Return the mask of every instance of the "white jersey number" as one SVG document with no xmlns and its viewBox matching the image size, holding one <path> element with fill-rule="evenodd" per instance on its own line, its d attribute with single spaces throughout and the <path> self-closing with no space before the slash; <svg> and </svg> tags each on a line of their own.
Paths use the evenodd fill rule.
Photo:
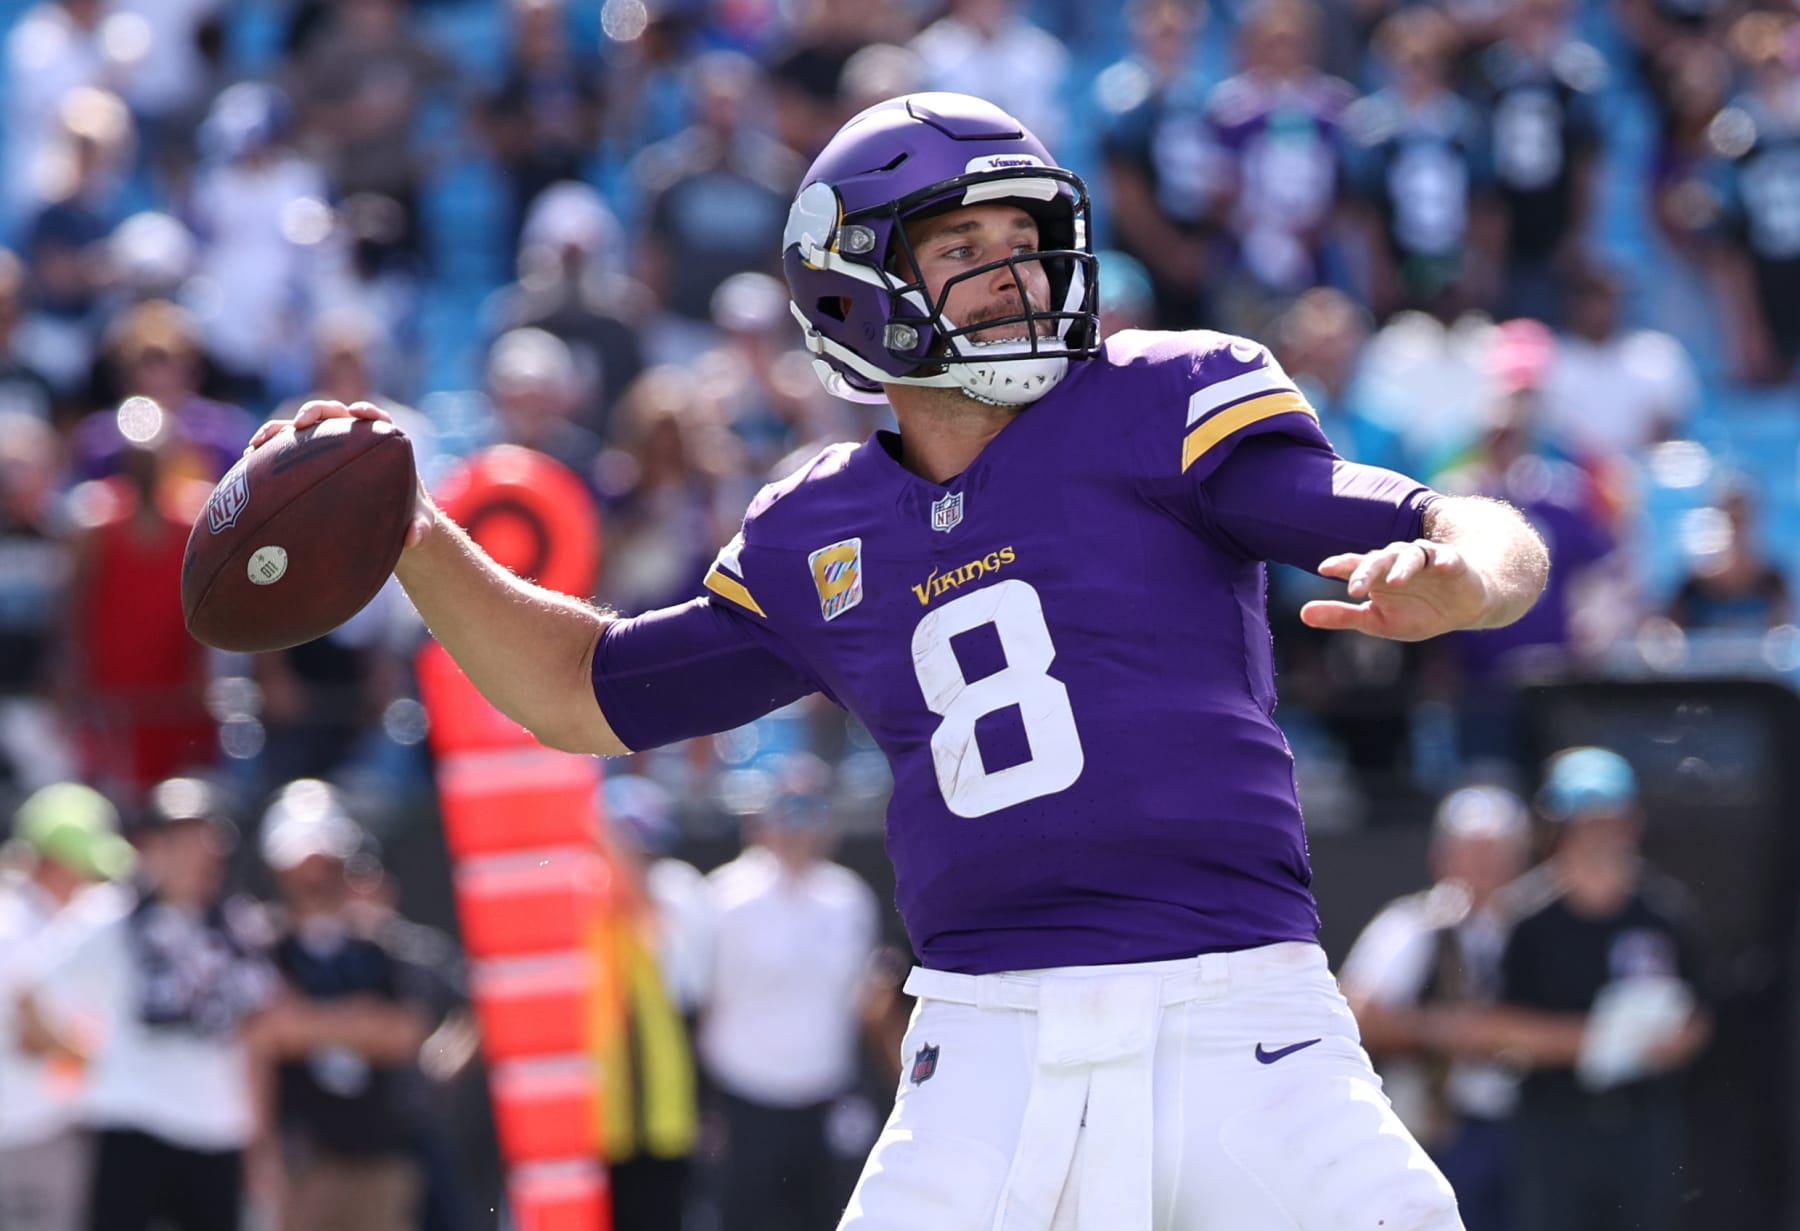
<svg viewBox="0 0 1800 1231">
<path fill-rule="evenodd" d="M 1047 673 L 1056 654 L 1036 590 L 1023 580 L 1009 579 L 956 598 L 923 618 L 914 630 L 911 649 L 914 666 L 926 703 L 942 720 L 930 741 L 940 791 L 952 814 L 973 818 L 1069 788 L 1083 772 L 1084 756 L 1065 685 Z M 988 773 L 976 742 L 976 722 L 991 713 L 1017 706 L 1030 748 L 1029 760 Z M 952 637 L 985 625 L 994 626 L 1006 664 L 1001 670 L 972 682 L 966 679 L 951 644 Z"/>
</svg>

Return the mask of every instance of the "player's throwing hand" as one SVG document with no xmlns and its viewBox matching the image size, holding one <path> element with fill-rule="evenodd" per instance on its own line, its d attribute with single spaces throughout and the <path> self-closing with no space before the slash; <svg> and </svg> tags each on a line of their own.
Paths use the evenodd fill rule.
<svg viewBox="0 0 1800 1231">
<path fill-rule="evenodd" d="M 1303 623 L 1322 629 L 1350 629 L 1398 641 L 1420 641 L 1454 630 L 1481 626 L 1491 601 L 1485 583 L 1454 545 L 1421 539 L 1392 543 L 1371 552 L 1338 554 L 1323 561 L 1317 570 L 1323 576 L 1347 580 L 1347 593 L 1350 601 L 1322 600 L 1305 603 L 1300 612 Z"/>
<path fill-rule="evenodd" d="M 343 403 L 331 400 L 317 399 L 305 402 L 290 420 L 270 420 L 261 425 L 253 435 L 245 451 L 251 452 L 289 426 L 298 431 L 311 427 L 328 418 L 353 418 L 392 423 L 392 416 L 385 410 L 370 402 Z M 405 544 L 409 548 L 418 545 L 429 533 L 435 520 L 436 510 L 420 478 L 413 518 L 408 527 Z"/>
</svg>

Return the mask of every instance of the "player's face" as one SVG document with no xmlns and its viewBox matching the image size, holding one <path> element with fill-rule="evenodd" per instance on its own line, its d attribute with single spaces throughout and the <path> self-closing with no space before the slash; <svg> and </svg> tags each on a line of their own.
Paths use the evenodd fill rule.
<svg viewBox="0 0 1800 1231">
<path fill-rule="evenodd" d="M 967 206 L 908 225 L 907 234 L 919 266 L 919 273 L 934 301 L 950 286 L 942 312 L 960 328 L 1021 313 L 1022 299 L 1038 312 L 1049 310 L 1049 282 L 1041 261 L 1027 261 L 1014 266 L 1003 265 L 974 277 L 951 281 L 984 265 L 1038 251 L 1038 228 L 1032 217 L 1019 207 L 996 203 Z M 970 334 L 973 341 L 985 342 L 1026 337 L 1027 326 L 1020 322 Z M 1050 321 L 1039 322 L 1040 334 L 1050 333 Z"/>
</svg>

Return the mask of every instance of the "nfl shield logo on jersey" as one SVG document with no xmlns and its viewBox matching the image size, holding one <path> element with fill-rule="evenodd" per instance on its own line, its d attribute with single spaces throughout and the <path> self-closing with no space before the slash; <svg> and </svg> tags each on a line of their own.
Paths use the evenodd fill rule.
<svg viewBox="0 0 1800 1231">
<path fill-rule="evenodd" d="M 824 619 L 829 622 L 859 604 L 863 596 L 861 541 L 859 537 L 835 543 L 811 553 L 808 560 Z"/>
<path fill-rule="evenodd" d="M 913 1085 L 921 1084 L 934 1075 L 940 1051 L 940 1047 L 933 1045 L 924 1045 L 918 1051 L 911 1066 L 910 1079 Z"/>
<path fill-rule="evenodd" d="M 241 461 L 228 474 L 211 496 L 206 507 L 206 513 L 210 531 L 215 535 L 234 525 L 247 506 L 249 493 L 246 467 Z"/>
<path fill-rule="evenodd" d="M 947 494 L 931 505 L 931 523 L 934 531 L 947 532 L 956 527 L 962 519 L 964 494 L 960 491 Z"/>
</svg>

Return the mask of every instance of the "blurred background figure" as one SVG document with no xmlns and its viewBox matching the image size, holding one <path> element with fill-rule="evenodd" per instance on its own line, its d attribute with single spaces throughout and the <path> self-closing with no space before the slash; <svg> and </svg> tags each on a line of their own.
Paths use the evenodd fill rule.
<svg viewBox="0 0 1800 1231">
<path fill-rule="evenodd" d="M 1574 37 L 1571 27 L 1574 8 L 1568 0 L 1525 0 L 1511 8 L 1499 29 L 1501 37 L 1478 52 L 1472 74 L 1478 97 L 1489 116 L 1495 194 L 1504 218 L 1506 245 L 1499 312 L 1561 323 L 1567 278 L 1575 271 L 1591 218 L 1600 140 L 1598 95 L 1606 83 L 1607 67 L 1598 50 Z"/>
<path fill-rule="evenodd" d="M 1518 1029 L 1537 1040 L 1520 1058 L 1531 1063 L 1520 1086 L 1512 1224 L 1519 1231 L 1657 1231 L 1681 1226 L 1684 1142 L 1680 1074 L 1705 1045 L 1710 1032 L 1695 924 L 1686 892 L 1645 865 L 1640 847 L 1643 821 L 1635 772 L 1624 758 L 1605 748 L 1583 747 L 1564 750 L 1548 761 L 1538 805 L 1554 832 L 1550 857 L 1516 890 L 1512 928 L 1501 959 L 1500 1004 Z"/>
<path fill-rule="evenodd" d="M 700 546 L 729 538 L 728 500 L 720 490 L 734 460 L 724 447 L 696 376 L 676 366 L 660 366 L 647 371 L 631 389 L 619 409 L 621 444 L 600 457 L 599 487 L 608 533 L 599 588 L 601 598 L 622 608 L 647 609 L 661 601 L 681 601 L 695 592 L 716 550 Z"/>
<path fill-rule="evenodd" d="M 517 251 L 517 281 L 498 293 L 492 314 L 501 330 L 535 327 L 556 336 L 569 347 L 581 382 L 576 421 L 609 442 L 615 431 L 611 412 L 645 366 L 640 330 L 656 308 L 648 290 L 625 271 L 629 255 L 617 216 L 597 190 L 584 183 L 562 181 L 544 190 L 534 201 L 525 220 Z"/>
<path fill-rule="evenodd" d="M 16 413 L 48 423 L 58 408 L 55 394 L 44 372 L 39 371 L 28 354 L 21 331 L 27 316 L 28 272 L 24 262 L 10 249 L 0 248 L 0 413 Z"/>
<path fill-rule="evenodd" d="M 382 263 L 414 259 L 420 251 L 419 188 L 425 169 L 416 137 L 426 105 L 454 82 L 450 67 L 428 46 L 411 36 L 402 0 L 347 0 L 332 7 L 303 52 L 286 68 L 286 90 L 298 106 L 302 148 L 318 151 L 335 202 L 368 195 L 392 202 L 397 210 L 396 226 L 383 244 Z"/>
<path fill-rule="evenodd" d="M 109 410 L 91 413 L 77 428 L 74 440 L 77 466 L 85 479 L 117 472 L 119 453 L 131 442 L 118 415 L 109 411 L 131 399 L 144 399 L 160 413 L 167 432 L 171 476 L 215 482 L 237 461 L 257 423 L 244 409 L 206 396 L 200 391 L 208 368 L 199 328 L 189 311 L 171 302 L 160 299 L 139 304 L 125 312 L 107 338 L 105 365 L 96 371 L 93 397 Z"/>
<path fill-rule="evenodd" d="M 835 1176 L 829 1126 L 834 1105 L 855 1086 L 864 973 L 877 939 L 877 900 L 859 875 L 829 860 L 837 838 L 824 791 L 827 781 L 820 767 L 796 768 L 779 794 L 747 823 L 745 852 L 707 877 L 716 937 L 712 976 L 699 1036 L 699 1055 L 717 1099 L 726 1138 L 719 1190 L 724 1231 L 831 1231 L 849 1194 Z"/>
<path fill-rule="evenodd" d="M 754 272 L 733 275 L 720 284 L 712 297 L 712 318 L 721 340 L 694 364 L 709 403 L 717 406 L 746 455 L 736 463 L 753 474 L 770 474 L 787 459 L 797 466 L 826 444 L 865 436 L 850 405 L 824 395 L 806 353 L 794 345 L 786 286 L 769 274 Z"/>
<path fill-rule="evenodd" d="M 1708 128 L 1714 152 L 1723 162 L 1725 219 L 1715 261 L 1729 328 L 1726 333 L 1736 377 L 1751 384 L 1774 384 L 1788 380 L 1800 355 L 1800 297 L 1794 280 L 1800 275 L 1800 225 L 1787 206 L 1800 172 L 1791 164 L 1794 145 L 1800 138 L 1800 92 L 1795 89 L 1800 66 L 1800 45 L 1793 13 L 1747 12 L 1731 28 L 1731 44 L 1747 77 L 1746 87 Z"/>
<path fill-rule="evenodd" d="M 502 335 L 490 349 L 487 368 L 487 385 L 493 405 L 497 443 L 519 445 L 547 455 L 593 485 L 593 465 L 602 445 L 598 436 L 576 422 L 577 399 L 580 395 L 579 377 L 569 347 L 558 337 L 539 328 L 520 328 Z"/>
<path fill-rule="evenodd" d="M 76 1068 L 42 1052 L 49 1040 L 20 1023 L 16 1007 L 34 956 L 46 936 L 88 887 L 118 880 L 130 872 L 134 855 L 120 834 L 118 813 L 105 797 L 79 782 L 61 782 L 35 791 L 12 817 L 12 842 L 0 851 L 0 1091 L 0 1225 L 11 1231 L 84 1231 L 91 1178 L 92 1140 L 81 1120 L 82 1073 Z"/>
<path fill-rule="evenodd" d="M 1541 389 L 1545 429 L 1568 443 L 1581 456 L 1614 465 L 1640 455 L 1652 444 L 1679 436 L 1690 428 L 1701 394 L 1698 374 L 1685 347 L 1671 335 L 1653 329 L 1633 329 L 1626 326 L 1623 282 L 1618 275 L 1597 266 L 1564 266 L 1566 332 L 1559 336 Z"/>
<path fill-rule="evenodd" d="M 215 98 L 200 133 L 201 159 L 194 175 L 188 210 L 203 250 L 197 274 L 205 280 L 195 296 L 204 304 L 203 320 L 207 349 L 239 396 L 261 404 L 269 394 L 291 392 L 302 371 L 308 294 L 318 275 L 319 241 L 329 220 L 326 211 L 327 186 L 322 169 L 289 145 L 293 125 L 292 104 L 282 92 L 258 82 L 239 82 Z"/>
<path fill-rule="evenodd" d="M 1205 0 L 1135 0 L 1125 9 L 1132 43 L 1127 56 L 1104 69 L 1095 82 L 1095 100 L 1105 118 L 1101 144 L 1106 189 L 1113 205 L 1105 228 L 1115 249 L 1139 261 L 1152 280 L 1158 326 L 1186 329 L 1207 319 L 1207 293 L 1218 258 L 1210 243 L 1214 193 L 1218 190 L 1217 152 L 1207 139 L 1203 117 L 1206 89 L 1212 84 L 1202 69 L 1198 40 L 1210 12 Z M 1103 296 L 1114 264 L 1100 283 Z"/>
<path fill-rule="evenodd" d="M 670 855 L 678 836 L 672 795 L 651 779 L 626 774 L 607 775 L 602 799 L 609 849 L 620 877 L 622 912 L 615 924 L 608 960 L 622 995 L 598 1065 L 602 1077 L 603 1135 L 614 1226 L 621 1231 L 681 1231 L 692 1185 L 692 1164 L 699 1131 L 699 1106 L 691 1031 L 711 978 L 712 921 L 703 878 L 695 867 Z"/>
<path fill-rule="evenodd" d="M 1016 117 L 1051 150 L 1061 149 L 1067 120 L 1065 82 L 1070 66 L 1069 50 L 1052 34 L 1031 20 L 1019 0 L 950 0 L 948 12 L 917 35 L 911 45 L 922 65 L 924 89 L 968 93 L 986 98 Z"/>
<path fill-rule="evenodd" d="M 631 166 L 633 189 L 642 198 L 644 223 L 637 271 L 664 311 L 647 343 L 653 362 L 684 362 L 709 343 L 710 299 L 718 284 L 736 272 L 777 268 L 788 205 L 806 167 L 799 157 L 754 122 L 766 110 L 768 85 L 764 71 L 753 61 L 735 52 L 710 52 L 696 58 L 691 68 L 694 121 L 679 133 L 645 150 Z"/>
<path fill-rule="evenodd" d="M 278 1043 L 277 1121 L 286 1180 L 283 1225 L 289 1231 L 382 1231 L 419 1224 L 424 1184 L 402 1072 L 415 1069 L 426 1038 L 435 1025 L 422 975 L 361 926 L 348 868 L 367 840 L 329 784 L 304 778 L 284 785 L 262 818 L 259 849 L 280 890 L 281 920 L 270 955 L 294 997 L 303 1030 L 290 1030 Z"/>
<path fill-rule="evenodd" d="M 117 787 L 120 798 L 136 803 L 151 784 L 173 774 L 211 765 L 217 758 L 216 724 L 206 706 L 209 673 L 206 649 L 187 634 L 180 603 L 179 575 L 189 531 L 205 495 L 205 484 L 190 488 L 173 468 L 176 437 L 163 413 L 150 401 L 138 399 L 121 406 L 116 430 L 126 443 L 117 460 L 122 474 L 85 485 L 77 497 L 78 527 L 70 541 L 72 564 L 66 617 L 78 635 L 66 642 L 58 687 L 67 720 L 77 740 L 86 778 Z"/>
<path fill-rule="evenodd" d="M 1440 491 L 1502 498 L 1517 505 L 1544 539 L 1552 562 L 1551 579 L 1545 593 L 1525 618 L 1505 629 L 1460 633 L 1431 648 L 1431 658 L 1458 677 L 1453 687 L 1461 712 L 1460 755 L 1466 759 L 1496 758 L 1516 763 L 1521 751 L 1515 685 L 1518 672 L 1536 663 L 1566 663 L 1586 660 L 1609 640 L 1608 625 L 1622 619 L 1629 628 L 1634 608 L 1625 596 L 1627 581 L 1607 508 L 1591 477 L 1554 446 L 1542 430 L 1538 389 L 1551 345 L 1547 330 L 1533 322 L 1508 322 L 1507 335 L 1497 341 L 1494 362 L 1499 388 L 1489 405 L 1486 431 L 1460 459 L 1432 479 Z"/>
<path fill-rule="evenodd" d="M 60 469 L 60 443 L 48 422 L 19 411 L 0 411 L 0 781 L 22 791 L 74 776 L 76 761 L 64 724 L 54 705 L 55 670 L 66 635 L 60 624 L 66 605 L 71 565 L 66 529 L 59 515 L 55 491 Z"/>
<path fill-rule="evenodd" d="M 596 151 L 603 122 L 604 99 L 600 66 L 570 40 L 570 17 L 562 0 L 511 0 L 507 6 L 512 24 L 512 46 L 503 81 L 483 102 L 481 119 L 486 138 L 511 191 L 511 234 L 517 237 L 537 197 L 553 183 L 579 180 Z"/>
<path fill-rule="evenodd" d="M 1530 816 L 1524 801 L 1502 786 L 1461 787 L 1444 798 L 1434 819 L 1429 857 L 1432 887 L 1388 904 L 1366 926 L 1340 967 L 1339 982 L 1361 1028 L 1363 1043 L 1380 1068 L 1384 1092 L 1450 1181 L 1467 1231 L 1509 1231 L 1507 1196 L 1512 1182 L 1510 1123 L 1517 1097 L 1515 1076 L 1503 1066 L 1478 1060 L 1480 1044 L 1457 1031 L 1461 1009 L 1491 1005 L 1498 995 L 1506 921 L 1498 900 L 1501 890 L 1525 870 L 1530 850 Z"/>
<path fill-rule="evenodd" d="M 36 950 L 19 1011 L 44 1053 L 83 1065 L 87 1077 L 82 1106 L 97 1139 L 89 1231 L 139 1231 L 160 1221 L 181 1231 L 230 1231 L 239 1227 L 245 1201 L 247 1154 L 269 1141 L 251 1040 L 278 994 L 278 978 L 267 960 L 262 919 L 250 903 L 227 893 L 226 864 L 236 833 L 223 796 L 210 782 L 176 777 L 152 789 L 132 831 L 139 874 L 130 892 L 107 898 L 94 913 L 80 911 L 46 935 Z"/>
<path fill-rule="evenodd" d="M 1393 83 L 1358 102 L 1344 117 L 1370 256 L 1367 298 L 1379 316 L 1404 308 L 1425 310 L 1447 321 L 1470 307 L 1488 307 L 1495 303 L 1500 219 L 1491 196 L 1489 135 L 1480 113 L 1454 90 L 1454 68 L 1460 42 L 1453 22 L 1434 7 L 1413 5 L 1396 11 L 1378 26 L 1372 43 Z"/>
<path fill-rule="evenodd" d="M 1310 0 L 1261 0 L 1247 8 L 1238 41 L 1241 72 L 1213 89 L 1205 105 L 1209 140 L 1219 152 L 1213 201 L 1219 229 L 1229 239 L 1230 261 L 1216 295 L 1216 321 L 1226 331 L 1260 337 L 1301 291 L 1344 275 L 1334 268 L 1333 231 L 1344 173 L 1343 115 L 1357 95 L 1351 85 L 1322 71 L 1324 16 Z"/>
<path fill-rule="evenodd" d="M 1760 633 L 1795 622 L 1792 596 L 1785 572 L 1772 561 L 1761 544 L 1758 503 L 1748 483 L 1742 479 L 1727 483 L 1715 509 L 1706 510 L 1712 531 L 1688 574 L 1680 580 L 1666 617 L 1683 631 Z"/>
</svg>

